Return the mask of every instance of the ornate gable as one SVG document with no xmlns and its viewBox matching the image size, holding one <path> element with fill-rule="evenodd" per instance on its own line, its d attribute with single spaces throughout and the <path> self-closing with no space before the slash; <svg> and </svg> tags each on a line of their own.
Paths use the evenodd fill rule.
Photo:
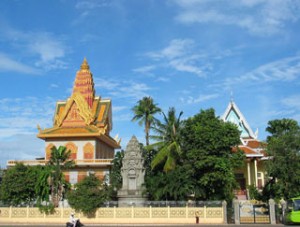
<svg viewBox="0 0 300 227">
<path fill-rule="evenodd" d="M 74 93 L 68 100 L 65 104 L 64 108 L 62 108 L 62 104 L 60 103 L 56 104 L 59 106 L 56 108 L 56 112 L 57 111 L 55 116 L 54 125 L 59 127 L 70 126 L 76 126 L 89 125 L 94 121 L 94 117 L 88 105 L 83 96 L 79 93 Z"/>
<path fill-rule="evenodd" d="M 241 131 L 241 138 L 245 139 L 250 138 L 256 139 L 257 138 L 257 134 L 254 134 L 252 130 L 247 122 L 245 118 L 237 106 L 233 101 L 231 101 L 228 106 L 225 112 L 222 117 L 222 119 L 226 122 L 228 121 L 233 123 L 237 125 L 239 130 Z"/>
</svg>

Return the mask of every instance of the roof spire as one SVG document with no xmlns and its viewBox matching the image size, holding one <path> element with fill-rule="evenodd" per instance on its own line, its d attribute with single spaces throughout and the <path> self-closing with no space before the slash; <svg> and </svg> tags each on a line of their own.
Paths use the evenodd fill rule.
<svg viewBox="0 0 300 227">
<path fill-rule="evenodd" d="M 75 93 L 79 93 L 84 97 L 88 104 L 90 108 L 92 107 L 94 99 L 95 93 L 93 78 L 92 74 L 89 69 L 89 66 L 86 59 L 85 57 L 82 63 L 79 72 L 78 70 L 75 78 L 73 90 L 73 94 Z"/>
<path fill-rule="evenodd" d="M 232 104 L 234 100 L 233 99 L 233 91 L 231 89 L 230 94 L 230 101 Z"/>
<path fill-rule="evenodd" d="M 81 65 L 80 69 L 83 70 L 89 70 L 89 66 L 87 61 L 86 58 L 84 58 L 83 63 Z"/>
</svg>

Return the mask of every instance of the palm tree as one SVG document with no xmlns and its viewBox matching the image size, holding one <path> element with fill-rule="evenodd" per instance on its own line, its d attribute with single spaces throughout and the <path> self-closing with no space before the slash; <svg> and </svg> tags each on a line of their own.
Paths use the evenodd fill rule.
<svg viewBox="0 0 300 227">
<path fill-rule="evenodd" d="M 149 132 L 152 125 L 154 123 L 157 121 L 154 115 L 161 112 L 161 110 L 158 106 L 157 108 L 157 104 L 154 104 L 153 99 L 150 97 L 143 97 L 143 99 L 139 100 L 136 105 L 132 108 L 133 113 L 134 111 L 134 116 L 132 119 L 132 121 L 138 121 L 139 125 L 141 125 L 141 127 L 144 123 L 145 130 L 144 128 L 145 132 L 146 146 L 150 145 L 149 144 Z"/>
<path fill-rule="evenodd" d="M 182 122 L 180 119 L 183 113 L 182 110 L 177 118 L 176 115 L 176 111 L 174 107 L 169 109 L 167 116 L 163 112 L 164 121 L 163 123 L 158 121 L 152 129 L 158 135 L 151 136 L 151 138 L 157 141 L 157 142 L 148 146 L 148 149 L 158 149 L 158 152 L 151 163 L 152 170 L 153 169 L 160 164 L 164 162 L 164 168 L 163 166 L 164 173 L 174 169 L 179 158 L 181 154 L 180 137 L 180 130 L 182 126 Z"/>
<path fill-rule="evenodd" d="M 51 198 L 52 202 L 55 207 L 58 207 L 59 203 L 59 202 L 63 197 L 64 190 L 66 185 L 66 181 L 63 174 L 63 170 L 71 168 L 74 164 L 74 160 L 70 160 L 70 151 L 67 151 L 67 148 L 63 146 L 59 146 L 58 150 L 55 146 L 51 149 L 51 156 L 49 162 L 46 164 L 49 166 L 50 172 L 48 179 L 48 183 L 50 187 L 51 193 Z"/>
</svg>

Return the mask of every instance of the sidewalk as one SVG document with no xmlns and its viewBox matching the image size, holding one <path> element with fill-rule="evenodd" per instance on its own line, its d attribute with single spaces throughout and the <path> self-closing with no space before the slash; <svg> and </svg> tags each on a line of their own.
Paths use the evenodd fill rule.
<svg viewBox="0 0 300 227">
<path fill-rule="evenodd" d="M 230 224 L 177 224 L 127 224 L 86 224 L 85 227 L 187 227 L 185 226 L 192 227 L 212 227 L 216 226 L 233 227 L 239 227 L 237 226 L 246 227 L 254 227 L 252 226 L 259 227 L 282 227 L 285 225 L 281 224 L 272 225 L 270 224 L 244 224 L 240 225 Z M 52 225 L 46 224 L 25 224 L 5 223 L 1 223 L 0 221 L 0 226 L 7 227 L 13 226 L 14 227 L 20 227 L 24 226 L 29 227 L 56 227 L 60 226 L 62 227 L 67 225 L 59 224 L 50 224 Z"/>
</svg>

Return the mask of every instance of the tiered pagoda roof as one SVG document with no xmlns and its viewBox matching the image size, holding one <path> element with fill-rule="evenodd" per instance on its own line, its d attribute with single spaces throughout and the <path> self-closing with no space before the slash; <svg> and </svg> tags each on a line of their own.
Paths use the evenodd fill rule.
<svg viewBox="0 0 300 227">
<path fill-rule="evenodd" d="M 111 100 L 107 99 L 101 99 L 101 97 L 95 97 L 95 93 L 93 77 L 86 59 L 85 58 L 79 70 L 76 74 L 72 95 L 65 101 L 60 101 L 56 103 L 56 108 L 54 116 L 53 127 L 46 129 L 42 129 L 38 127 L 39 131 L 37 137 L 45 140 L 59 138 L 83 138 L 81 137 L 97 138 L 114 148 L 120 148 L 120 141 L 116 141 L 115 139 L 111 138 L 109 134 L 112 128 L 112 121 Z"/>
</svg>

